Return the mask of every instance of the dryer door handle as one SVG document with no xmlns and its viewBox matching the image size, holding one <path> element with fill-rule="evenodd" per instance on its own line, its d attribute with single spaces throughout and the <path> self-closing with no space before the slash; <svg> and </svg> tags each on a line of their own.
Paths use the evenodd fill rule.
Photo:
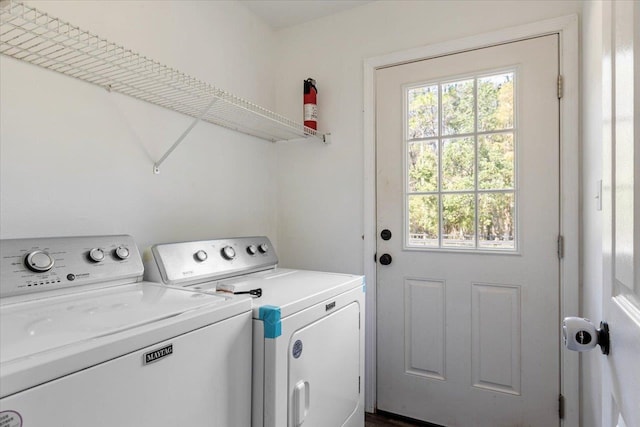
<svg viewBox="0 0 640 427">
<path fill-rule="evenodd" d="M 309 411 L 310 395 L 310 391 L 309 382 L 300 380 L 295 386 L 294 391 L 294 425 L 297 427 L 302 425 Z"/>
</svg>

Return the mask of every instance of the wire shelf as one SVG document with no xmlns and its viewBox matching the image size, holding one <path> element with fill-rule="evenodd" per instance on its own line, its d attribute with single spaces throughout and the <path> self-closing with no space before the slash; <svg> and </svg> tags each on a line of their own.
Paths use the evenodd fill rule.
<svg viewBox="0 0 640 427">
<path fill-rule="evenodd" d="M 314 130 L 172 68 L 95 35 L 20 2 L 12 0 L 0 0 L 0 53 L 103 87 L 110 91 L 117 92 L 179 112 L 195 118 L 273 142 L 306 138 L 317 138 L 327 142 L 326 137 Z"/>
</svg>

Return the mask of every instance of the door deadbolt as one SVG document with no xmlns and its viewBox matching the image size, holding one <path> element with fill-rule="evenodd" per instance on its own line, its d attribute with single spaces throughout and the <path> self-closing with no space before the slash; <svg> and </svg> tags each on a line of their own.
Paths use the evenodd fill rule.
<svg viewBox="0 0 640 427">
<path fill-rule="evenodd" d="M 384 255 L 381 255 L 379 260 L 382 265 L 387 265 L 391 264 L 392 260 L 392 259 L 391 255 L 387 254 L 382 254 Z"/>
<path fill-rule="evenodd" d="M 390 239 L 392 236 L 392 234 L 390 230 L 389 229 L 385 229 L 381 231 L 380 235 L 383 240 L 390 240 Z"/>
</svg>

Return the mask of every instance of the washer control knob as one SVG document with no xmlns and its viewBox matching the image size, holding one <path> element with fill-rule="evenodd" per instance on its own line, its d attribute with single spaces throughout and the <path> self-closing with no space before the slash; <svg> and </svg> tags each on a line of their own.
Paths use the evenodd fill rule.
<svg viewBox="0 0 640 427">
<path fill-rule="evenodd" d="M 263 254 L 267 253 L 269 249 L 268 245 L 265 243 L 261 244 L 258 247 L 259 252 Z"/>
<path fill-rule="evenodd" d="M 232 260 L 236 257 L 236 253 L 232 246 L 225 246 L 221 251 L 222 256 L 226 259 L 228 260 Z"/>
<path fill-rule="evenodd" d="M 130 252 L 128 248 L 124 246 L 120 246 L 115 249 L 114 253 L 117 259 L 124 260 L 126 259 L 130 256 Z"/>
<path fill-rule="evenodd" d="M 54 264 L 54 260 L 47 252 L 40 250 L 36 250 L 27 254 L 25 259 L 25 263 L 26 267 L 32 271 L 37 272 L 44 272 L 48 271 L 52 268 Z"/>
<path fill-rule="evenodd" d="M 208 253 L 203 250 L 198 250 L 194 255 L 195 259 L 200 262 L 204 262 L 208 257 Z"/>
<path fill-rule="evenodd" d="M 248 254 L 252 255 L 252 256 L 256 254 L 258 250 L 256 245 L 251 244 L 251 245 L 248 246 L 247 249 L 246 248 Z"/>
<path fill-rule="evenodd" d="M 102 261 L 105 259 L 105 255 L 104 251 L 100 248 L 94 248 L 89 251 L 89 252 L 88 256 L 90 260 L 97 263 Z"/>
</svg>

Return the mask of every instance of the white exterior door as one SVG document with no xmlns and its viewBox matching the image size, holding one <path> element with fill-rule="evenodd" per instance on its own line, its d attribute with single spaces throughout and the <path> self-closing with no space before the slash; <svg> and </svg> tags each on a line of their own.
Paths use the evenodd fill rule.
<svg viewBox="0 0 640 427">
<path fill-rule="evenodd" d="M 629 1 L 604 2 L 604 45 L 603 89 L 604 93 L 603 200 L 603 241 L 604 266 L 603 313 L 611 331 L 611 349 L 604 365 L 603 386 L 603 427 L 631 427 L 640 426 L 640 3 Z"/>
<path fill-rule="evenodd" d="M 558 425 L 559 367 L 559 264 L 557 245 L 559 230 L 559 164 L 558 35 L 552 35 L 376 70 L 377 246 L 377 409 L 447 426 Z"/>
</svg>

